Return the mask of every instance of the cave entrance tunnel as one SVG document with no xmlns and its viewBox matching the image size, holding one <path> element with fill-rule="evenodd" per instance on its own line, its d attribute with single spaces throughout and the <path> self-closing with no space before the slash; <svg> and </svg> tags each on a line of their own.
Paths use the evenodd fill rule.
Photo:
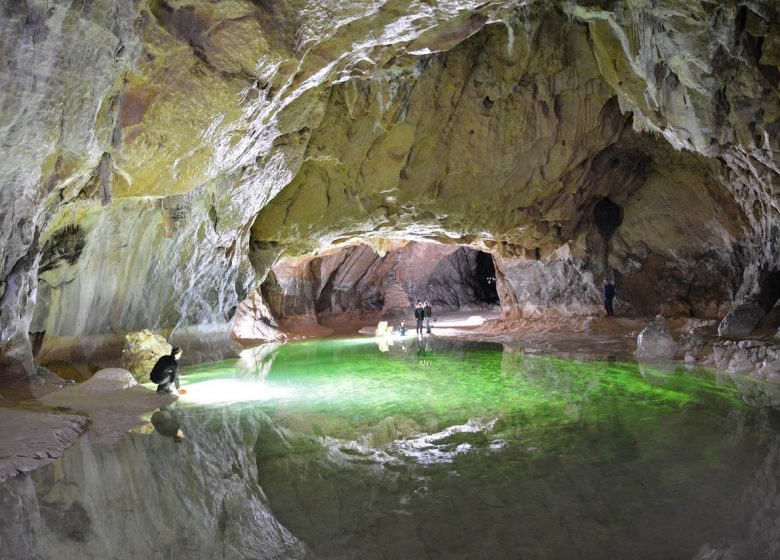
<svg viewBox="0 0 780 560">
<path fill-rule="evenodd" d="M 496 309 L 500 304 L 496 283 L 496 271 L 492 255 L 469 247 L 446 245 L 433 242 L 402 241 L 394 242 L 381 255 L 368 245 L 354 245 L 332 250 L 313 256 L 283 259 L 272 268 L 261 288 L 263 296 L 275 318 L 279 320 L 304 316 L 320 319 L 335 318 L 391 319 L 412 318 L 414 305 L 417 300 L 430 302 L 435 318 L 444 313 L 465 312 L 480 313 Z"/>
</svg>

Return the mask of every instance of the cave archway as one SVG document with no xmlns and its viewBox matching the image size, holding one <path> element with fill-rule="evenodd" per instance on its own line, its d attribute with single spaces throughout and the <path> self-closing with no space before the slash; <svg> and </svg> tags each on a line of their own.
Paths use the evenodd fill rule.
<svg viewBox="0 0 780 560">
<path fill-rule="evenodd" d="M 593 213 L 594 222 L 604 242 L 603 257 L 604 266 L 608 264 L 610 240 L 623 221 L 623 209 L 607 197 L 604 197 L 596 203 Z"/>
<path fill-rule="evenodd" d="M 317 320 L 342 316 L 369 319 L 391 319 L 410 316 L 417 300 L 428 301 L 437 314 L 462 311 L 480 312 L 495 309 L 500 303 L 496 283 L 496 272 L 492 255 L 472 248 L 423 242 L 402 242 L 381 254 L 366 245 L 356 245 L 327 251 L 318 255 L 282 260 L 273 267 L 260 289 L 272 313 L 279 320 L 304 316 Z"/>
<path fill-rule="evenodd" d="M 610 239 L 617 229 L 622 224 L 623 218 L 623 212 L 622 208 L 607 197 L 603 197 L 594 207 L 594 221 L 600 233 L 605 240 Z"/>
</svg>

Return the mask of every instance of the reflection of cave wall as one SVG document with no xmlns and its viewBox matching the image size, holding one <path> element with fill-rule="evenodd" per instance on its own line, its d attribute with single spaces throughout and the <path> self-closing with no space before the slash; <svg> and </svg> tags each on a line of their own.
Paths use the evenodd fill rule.
<svg viewBox="0 0 780 560">
<path fill-rule="evenodd" d="M 73 560 L 87 557 L 132 560 L 140 558 L 216 558 L 299 559 L 307 555 L 304 545 L 275 518 L 258 483 L 255 445 L 271 427 L 265 414 L 252 410 L 238 418 L 223 410 L 198 416 L 173 407 L 156 412 L 165 416 L 154 424 L 158 431 L 131 434 L 115 444 L 95 443 L 91 436 L 84 436 L 65 452 L 59 462 L 10 481 L 0 488 L 0 558 Z M 180 427 L 185 439 L 176 444 L 171 437 Z"/>
<path fill-rule="evenodd" d="M 325 315 L 335 313 L 398 315 L 410 312 L 416 300 L 428 300 L 437 311 L 454 311 L 466 308 L 486 308 L 498 303 L 495 280 L 495 269 L 491 255 L 468 248 L 426 243 L 410 243 L 381 256 L 368 246 L 353 246 L 320 257 L 284 261 L 275 267 L 263 285 L 262 292 L 277 317 L 299 315 Z"/>
</svg>

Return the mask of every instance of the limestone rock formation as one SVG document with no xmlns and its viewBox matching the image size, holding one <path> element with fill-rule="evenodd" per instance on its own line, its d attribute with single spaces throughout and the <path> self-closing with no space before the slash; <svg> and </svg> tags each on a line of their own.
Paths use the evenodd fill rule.
<svg viewBox="0 0 780 560">
<path fill-rule="evenodd" d="M 122 368 L 106 368 L 97 372 L 87 381 L 71 388 L 69 392 L 83 395 L 86 394 L 93 394 L 93 395 L 117 392 L 137 386 L 138 384 L 132 373 Z"/>
<path fill-rule="evenodd" d="M 721 322 L 718 328 L 718 334 L 722 336 L 742 336 L 751 333 L 760 323 L 766 312 L 758 303 L 752 302 L 746 302 L 733 308 L 724 318 Z"/>
<path fill-rule="evenodd" d="M 766 313 L 757 326 L 755 330 L 760 332 L 767 333 L 767 332 L 771 333 L 780 326 L 780 300 L 779 298 L 772 308 Z"/>
<path fill-rule="evenodd" d="M 70 414 L 55 414 L 8 408 L 0 408 L 0 482 L 43 466 L 55 460 L 82 434 L 87 427 L 88 421 L 86 417 Z"/>
<path fill-rule="evenodd" d="M 241 342 L 264 341 L 284 340 L 285 336 L 279 329 L 276 321 L 266 305 L 259 291 L 255 289 L 247 299 L 240 304 L 237 310 L 232 324 L 231 337 L 235 340 Z"/>
<path fill-rule="evenodd" d="M 125 337 L 125 346 L 122 352 L 121 367 L 130 371 L 139 382 L 150 382 L 149 376 L 153 367 L 159 358 L 171 354 L 172 346 L 164 337 L 145 329 L 139 332 L 128 333 Z"/>
<path fill-rule="evenodd" d="M 389 239 L 437 241 L 489 251 L 495 258 L 503 304 L 507 312 L 589 314 L 599 303 L 597 278 L 606 273 L 616 279 L 619 309 L 626 313 L 681 315 L 721 319 L 729 308 L 752 297 L 776 301 L 780 259 L 779 58 L 780 15 L 773 3 L 754 0 L 633 2 L 606 0 L 407 2 L 261 2 L 242 0 L 108 2 L 10 2 L 0 7 L 0 84 L 0 142 L 4 147 L 0 172 L 0 352 L 12 352 L 29 371 L 33 368 L 28 333 L 42 337 L 43 351 L 63 338 L 192 327 L 226 332 L 237 307 L 266 277 L 279 258 L 306 256 L 359 241 L 380 244 Z"/>
<path fill-rule="evenodd" d="M 143 424 L 142 415 L 175 401 L 177 397 L 171 394 L 158 394 L 147 388 L 140 386 L 129 371 L 119 368 L 108 368 L 99 371 L 84 383 L 72 384 L 58 391 L 48 394 L 38 399 L 43 405 L 56 409 L 66 409 L 82 411 L 90 418 L 90 436 L 95 442 L 111 443 L 119 439 L 127 432 Z"/>
</svg>

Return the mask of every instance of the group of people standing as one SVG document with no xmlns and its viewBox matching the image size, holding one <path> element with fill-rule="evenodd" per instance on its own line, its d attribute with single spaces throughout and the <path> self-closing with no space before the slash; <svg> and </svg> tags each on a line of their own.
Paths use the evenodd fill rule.
<svg viewBox="0 0 780 560">
<path fill-rule="evenodd" d="M 425 327 L 425 332 L 431 335 L 431 317 L 433 314 L 433 310 L 430 303 L 426 302 L 424 303 L 418 299 L 417 304 L 414 309 L 414 318 L 417 319 L 417 334 L 422 334 L 423 326 Z M 406 322 L 402 319 L 398 326 L 398 331 L 403 337 L 406 333 Z"/>
<path fill-rule="evenodd" d="M 423 333 L 423 324 L 425 324 L 426 331 L 429 335 L 431 332 L 430 322 L 432 314 L 432 309 L 428 301 L 422 302 L 418 299 L 414 312 L 416 323 L 416 331 L 419 335 Z"/>
<path fill-rule="evenodd" d="M 416 333 L 419 335 L 423 334 L 423 328 L 424 326 L 427 334 L 431 334 L 431 326 L 432 308 L 428 301 L 423 302 L 418 300 L 414 309 L 414 314 L 416 321 Z M 406 332 L 406 325 L 404 320 L 401 320 L 399 324 L 399 333 L 403 336 Z"/>
</svg>

